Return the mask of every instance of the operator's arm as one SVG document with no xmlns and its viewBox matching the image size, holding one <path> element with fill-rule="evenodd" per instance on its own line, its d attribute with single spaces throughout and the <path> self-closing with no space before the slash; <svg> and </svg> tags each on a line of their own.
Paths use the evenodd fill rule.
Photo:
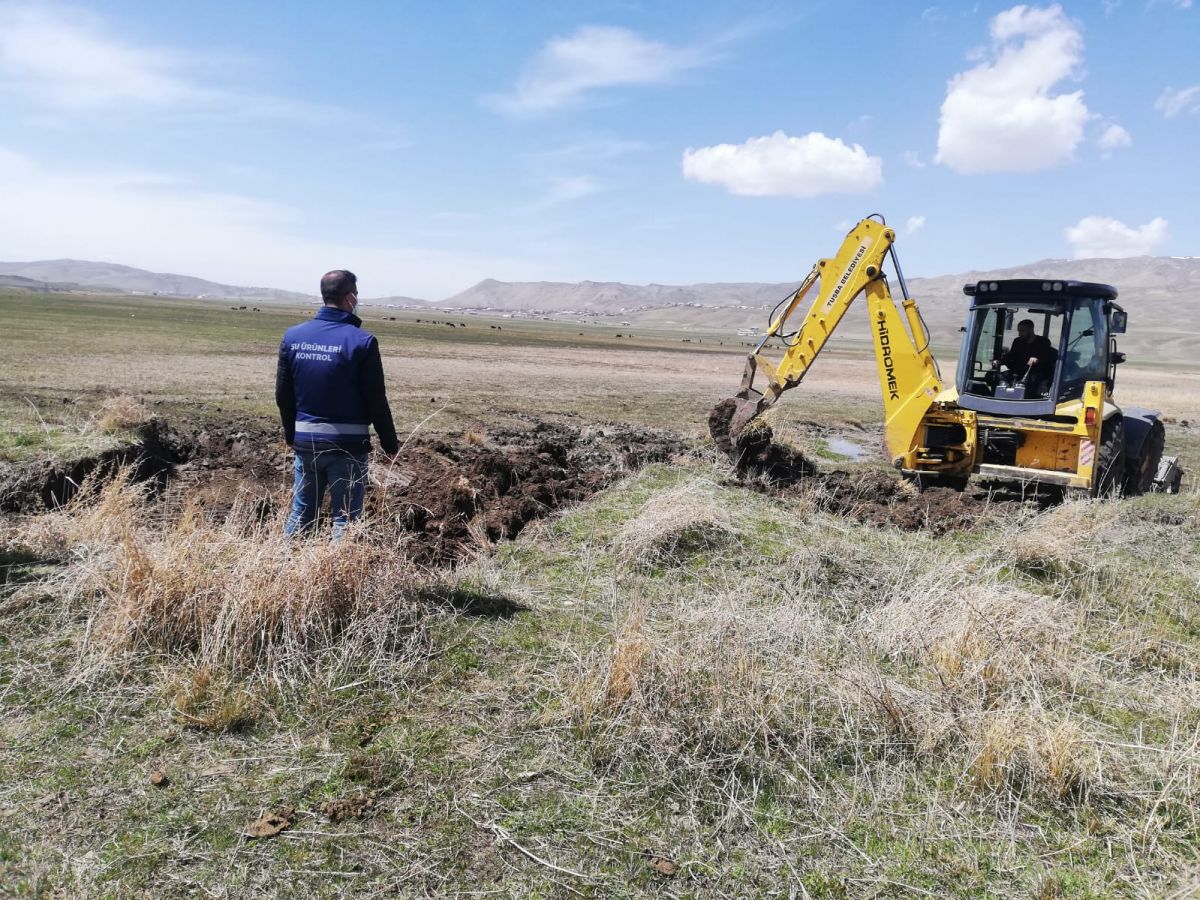
<svg viewBox="0 0 1200 900">
<path fill-rule="evenodd" d="M 377 340 L 373 336 L 367 348 L 362 371 L 362 386 L 369 416 L 379 438 L 381 448 L 387 455 L 394 455 L 400 449 L 386 392 L 382 362 Z"/>
<path fill-rule="evenodd" d="M 286 343 L 281 343 L 279 350 L 277 362 L 275 393 L 276 404 L 279 409 L 285 442 L 289 447 L 294 444 L 295 431 L 296 406 L 293 379 L 290 360 Z"/>
<path fill-rule="evenodd" d="M 1000 363 L 1011 371 L 1025 368 L 1028 362 L 1029 357 L 1028 348 L 1024 343 L 1018 339 L 1014 339 L 1010 347 L 1000 358 Z"/>
</svg>

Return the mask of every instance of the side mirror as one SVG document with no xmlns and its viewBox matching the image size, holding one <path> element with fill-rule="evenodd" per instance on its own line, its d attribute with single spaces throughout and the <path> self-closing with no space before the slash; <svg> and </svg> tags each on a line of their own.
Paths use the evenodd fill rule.
<svg viewBox="0 0 1200 900">
<path fill-rule="evenodd" d="M 1110 360 L 1113 365 L 1117 365 L 1126 361 L 1126 353 L 1119 351 L 1114 351 L 1110 356 Z"/>
<path fill-rule="evenodd" d="M 1127 321 L 1127 313 L 1123 310 L 1113 310 L 1110 314 L 1110 322 L 1109 329 L 1111 334 L 1122 334 L 1126 333 Z"/>
</svg>

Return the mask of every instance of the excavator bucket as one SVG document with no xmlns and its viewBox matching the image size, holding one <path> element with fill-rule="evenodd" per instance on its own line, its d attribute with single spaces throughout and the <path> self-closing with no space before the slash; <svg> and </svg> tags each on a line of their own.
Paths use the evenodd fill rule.
<svg viewBox="0 0 1200 900">
<path fill-rule="evenodd" d="M 763 394 L 753 389 L 744 389 L 733 397 L 723 400 L 714 406 L 709 414 L 708 421 L 710 433 L 717 446 L 725 455 L 736 456 L 738 439 L 748 424 L 763 411 L 765 407 Z"/>
<path fill-rule="evenodd" d="M 766 370 L 769 377 L 773 377 L 775 372 L 774 366 L 760 358 L 757 351 L 748 356 L 740 388 L 737 394 L 716 404 L 709 413 L 709 429 L 715 443 L 722 452 L 731 457 L 739 455 L 740 440 L 748 424 L 765 411 L 779 394 L 773 391 L 769 398 L 762 392 L 752 387 L 760 362 Z"/>
</svg>

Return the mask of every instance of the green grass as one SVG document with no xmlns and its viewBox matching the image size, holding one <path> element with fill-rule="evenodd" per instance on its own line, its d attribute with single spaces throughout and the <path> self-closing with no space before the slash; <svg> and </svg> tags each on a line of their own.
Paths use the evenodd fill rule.
<svg viewBox="0 0 1200 900">
<path fill-rule="evenodd" d="M 496 891 L 501 896 L 1108 897 L 1186 893 L 1199 859 L 1200 697 L 1200 507 L 1194 494 L 1009 513 L 944 538 L 869 527 L 821 513 L 806 496 L 768 497 L 732 484 L 723 467 L 698 462 L 650 467 L 461 570 L 394 584 L 394 600 L 420 608 L 421 645 L 365 658 L 322 653 L 281 671 L 219 672 L 197 710 L 244 690 L 257 712 L 238 728 L 204 727 L 180 715 L 178 686 L 194 684 L 198 655 L 134 647 L 107 656 L 95 642 L 98 596 L 89 577 L 112 563 L 103 544 L 47 551 L 37 540 L 53 518 L 4 522 L 0 544 L 0 893 L 33 896 L 355 895 L 448 896 Z M 13 440 L 0 448 L 9 460 L 73 453 L 100 396 L 127 388 L 187 422 L 271 419 L 269 384 L 274 341 L 298 310 L 235 313 L 218 305 L 57 297 L 42 305 L 0 373 Z M 623 381 L 595 386 L 574 412 L 699 422 L 706 388 L 629 395 Z M 390 322 L 376 329 L 397 354 L 442 354 L 491 346 L 471 319 L 470 336 Z M 876 402 L 795 395 L 782 421 L 878 427 Z M 599 330 L 580 339 L 552 323 L 503 324 L 521 352 L 609 346 Z M 136 350 L 139 359 L 184 360 L 178 367 L 130 362 L 127 383 L 90 386 L 91 363 Z M 999 721 L 1025 742 L 984 779 L 985 725 Z M 258 842 L 241 836 L 249 822 L 284 805 L 296 809 L 290 829 Z M 455 414 L 485 416 L 496 385 L 465 386 Z M 331 821 L 322 803 L 374 796 L 363 817 Z M 1189 431 L 1173 427 L 1169 444 L 1191 460 L 1200 452 Z M 566 389 L 534 400 L 536 412 L 573 407 Z M 1039 754 L 1064 727 L 1062 773 Z M 400 419 L 419 422 L 420 398 L 397 396 Z M 160 539 L 164 522 L 138 522 L 139 547 Z M 60 371 L 45 349 L 54 345 L 86 365 Z M 676 866 L 672 876 L 654 869 L 656 857 Z M 508 400 L 517 409 L 545 386 Z M 155 769 L 169 776 L 164 788 L 148 782 Z M 732 356 L 705 350 L 722 367 Z"/>
<path fill-rule="evenodd" d="M 179 675 L 132 658 L 63 687 L 62 676 L 78 665 L 87 607 L 62 601 L 11 621 L 0 664 L 13 678 L 4 688 L 4 807 L 20 811 L 22 829 L 0 825 L 0 867 L 8 883 L 66 891 L 177 894 L 199 889 L 278 893 L 303 890 L 317 871 L 325 895 L 388 890 L 450 892 L 500 887 L 510 896 L 557 896 L 564 882 L 588 895 L 775 895 L 800 882 L 812 896 L 909 895 L 1102 897 L 1168 889 L 1195 864 L 1200 835 L 1184 773 L 1200 765 L 1181 738 L 1200 727 L 1200 711 L 1185 702 L 1146 707 L 1149 695 L 1177 696 L 1196 682 L 1198 642 L 1186 613 L 1200 597 L 1180 566 L 1200 549 L 1194 498 L 1157 498 L 1085 509 L 1076 519 L 1100 530 L 1040 549 L 1066 558 L 1095 539 L 1112 546 L 1099 571 L 1069 567 L 1053 578 L 1027 576 L 993 545 L 1005 524 L 947 539 L 862 528 L 810 511 L 803 500 L 782 502 L 713 483 L 710 470 L 654 465 L 629 482 L 501 547 L 493 560 L 431 584 L 428 596 L 433 653 L 417 678 L 392 682 L 387 661 L 278 686 L 250 685 L 266 712 L 241 733 L 196 730 L 175 718 L 161 686 Z M 1123 757 L 1132 768 L 1106 771 L 1104 785 L 1082 799 L 1057 798 L 1019 781 L 983 788 L 962 774 L 971 759 L 953 743 L 923 750 L 890 732 L 866 708 L 833 699 L 837 682 L 805 681 L 787 655 L 810 652 L 810 664 L 838 671 L 861 616 L 909 582 L 943 577 L 949 552 L 957 572 L 1058 600 L 1089 611 L 1065 656 L 1081 666 L 1067 694 L 1046 674 L 1041 698 L 1111 742 L 1169 749 L 1178 759 L 1174 787 L 1156 776 L 1152 758 Z M 678 566 L 642 573 L 626 547 L 656 499 L 683 495 L 717 514 L 735 540 Z M 637 611 L 651 652 L 634 705 L 599 711 L 581 728 L 578 704 Z M 895 681 L 937 697 L 921 653 L 882 654 L 861 644 L 854 655 Z M 1168 670 L 1130 654 L 1123 641 L 1137 629 L 1163 629 L 1181 643 L 1183 658 Z M 708 704 L 723 693 L 748 703 L 776 703 L 768 733 L 741 730 L 744 708 L 716 716 Z M 246 843 L 239 829 L 281 804 L 297 808 L 294 826 L 276 838 Z M 320 804 L 371 792 L 377 799 L 365 818 L 329 823 Z M 802 608 L 823 631 L 825 646 L 792 645 L 786 622 Z M 476 598 L 500 597 L 526 608 L 507 619 L 455 612 Z M 1146 604 L 1128 591 L 1155 570 L 1163 576 Z M 587 875 L 583 880 L 528 860 L 508 839 L 554 865 Z M 652 869 L 656 854 L 679 867 L 671 878 Z M 1168 513 L 1191 523 L 1170 531 L 1157 524 Z M 146 781 L 155 767 L 171 778 L 161 790 Z M 1157 564 L 1140 551 L 1149 538 L 1157 542 Z"/>
</svg>

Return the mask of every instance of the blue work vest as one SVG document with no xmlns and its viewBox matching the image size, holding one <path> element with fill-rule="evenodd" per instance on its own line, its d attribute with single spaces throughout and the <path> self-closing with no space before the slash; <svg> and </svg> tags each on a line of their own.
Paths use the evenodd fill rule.
<svg viewBox="0 0 1200 900">
<path fill-rule="evenodd" d="M 282 341 L 281 352 L 286 352 L 290 365 L 296 405 L 295 446 L 299 449 L 319 449 L 338 447 L 354 452 L 370 451 L 369 425 L 370 419 L 363 381 L 363 370 L 366 358 L 376 343 L 376 337 L 360 328 L 361 321 L 356 315 L 326 305 L 310 320 L 287 330 Z"/>
</svg>

